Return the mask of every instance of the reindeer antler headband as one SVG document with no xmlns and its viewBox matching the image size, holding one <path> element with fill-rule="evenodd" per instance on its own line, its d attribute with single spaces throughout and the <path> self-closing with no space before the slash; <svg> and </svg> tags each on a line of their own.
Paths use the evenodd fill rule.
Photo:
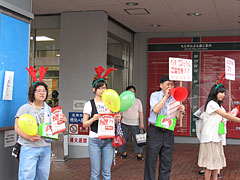
<svg viewBox="0 0 240 180">
<path fill-rule="evenodd" d="M 217 87 L 216 85 L 215 89 L 216 91 L 218 87 L 223 86 L 224 81 L 226 80 L 225 77 L 225 71 L 224 71 L 221 76 L 221 77 L 220 81 L 216 82 Z"/>
<path fill-rule="evenodd" d="M 41 82 L 43 80 L 44 76 L 45 75 L 48 68 L 44 68 L 44 66 L 41 66 L 39 69 L 39 73 L 40 75 L 38 80 L 36 77 L 37 69 L 36 69 L 32 66 L 30 66 L 29 69 L 26 67 L 27 71 L 28 71 L 34 82 L 33 85 L 38 82 Z"/>
<path fill-rule="evenodd" d="M 105 71 L 103 67 L 101 66 L 97 66 L 99 67 L 95 67 L 95 72 L 98 74 L 94 76 L 93 79 L 95 80 L 93 84 L 92 85 L 93 89 L 95 85 L 95 84 L 100 81 L 104 81 L 109 79 L 110 78 L 106 76 L 112 72 L 113 71 L 118 69 L 112 68 L 108 68 L 103 76 L 101 78 L 101 74 Z"/>
</svg>

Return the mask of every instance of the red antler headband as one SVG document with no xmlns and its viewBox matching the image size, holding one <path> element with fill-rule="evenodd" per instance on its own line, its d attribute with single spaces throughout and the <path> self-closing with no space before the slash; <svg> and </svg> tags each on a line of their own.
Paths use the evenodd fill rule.
<svg viewBox="0 0 240 180">
<path fill-rule="evenodd" d="M 217 86 L 215 88 L 216 91 L 218 87 L 222 86 L 225 80 L 226 80 L 225 77 L 225 71 L 224 71 L 221 76 L 221 78 L 219 82 L 215 84 L 217 84 Z"/>
<path fill-rule="evenodd" d="M 37 69 L 36 69 L 32 66 L 30 66 L 28 70 L 27 66 L 26 68 L 32 78 L 34 82 L 33 85 L 37 82 L 41 82 L 43 80 L 44 76 L 45 75 L 48 68 L 44 68 L 44 66 L 41 66 L 39 69 L 39 73 L 40 75 L 38 80 L 36 77 Z"/>
<path fill-rule="evenodd" d="M 93 77 L 95 81 L 92 85 L 93 89 L 95 85 L 95 84 L 100 81 L 104 81 L 108 79 L 110 79 L 106 76 L 112 72 L 113 71 L 118 69 L 112 68 L 108 68 L 103 76 L 101 78 L 101 74 L 104 72 L 104 68 L 101 66 L 97 66 L 99 67 L 95 67 L 95 71 L 97 74 L 98 75 Z"/>
</svg>

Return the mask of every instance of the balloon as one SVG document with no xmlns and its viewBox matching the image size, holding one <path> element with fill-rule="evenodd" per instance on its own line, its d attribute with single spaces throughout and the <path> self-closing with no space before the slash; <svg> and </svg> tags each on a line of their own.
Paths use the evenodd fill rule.
<svg viewBox="0 0 240 180">
<path fill-rule="evenodd" d="M 28 114 L 24 114 L 20 116 L 18 120 L 18 124 L 20 129 L 25 133 L 32 136 L 37 134 L 38 130 L 38 128 L 36 120 L 32 115 Z"/>
<path fill-rule="evenodd" d="M 104 103 L 110 110 L 114 112 L 118 112 L 120 109 L 120 98 L 118 94 L 115 90 L 111 89 L 108 89 L 103 93 L 102 98 Z"/>
<path fill-rule="evenodd" d="M 127 110 L 134 104 L 135 100 L 135 96 L 133 92 L 129 91 L 124 91 L 124 92 L 120 94 L 120 111 L 123 112 Z"/>
</svg>

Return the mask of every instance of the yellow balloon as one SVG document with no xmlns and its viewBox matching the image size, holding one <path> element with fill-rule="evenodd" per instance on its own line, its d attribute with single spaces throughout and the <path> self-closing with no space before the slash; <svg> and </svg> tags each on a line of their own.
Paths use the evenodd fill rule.
<svg viewBox="0 0 240 180">
<path fill-rule="evenodd" d="M 25 133 L 32 136 L 37 134 L 38 130 L 38 128 L 36 120 L 32 115 L 28 114 L 24 114 L 20 116 L 18 120 L 18 125 L 21 130 Z"/>
<path fill-rule="evenodd" d="M 120 98 L 118 94 L 115 90 L 111 89 L 108 89 L 103 93 L 102 98 L 104 103 L 110 110 L 114 112 L 118 112 L 120 109 Z"/>
</svg>

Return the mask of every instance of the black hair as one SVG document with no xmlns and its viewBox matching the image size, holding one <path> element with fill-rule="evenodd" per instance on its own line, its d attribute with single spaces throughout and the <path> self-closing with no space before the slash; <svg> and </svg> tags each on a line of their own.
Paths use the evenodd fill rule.
<svg viewBox="0 0 240 180">
<path fill-rule="evenodd" d="M 167 81 L 171 80 L 169 79 L 169 75 L 167 74 L 163 76 L 162 76 L 160 80 L 160 84 L 162 84 L 166 81 Z M 163 90 L 159 87 L 159 90 L 157 91 L 159 91 Z"/>
<path fill-rule="evenodd" d="M 55 91 L 52 91 L 52 98 L 57 99 L 59 94 L 57 90 L 53 90 Z"/>
<path fill-rule="evenodd" d="M 161 77 L 163 78 L 160 79 L 160 83 L 162 84 L 166 81 L 169 81 L 169 75 L 165 75 Z"/>
<path fill-rule="evenodd" d="M 221 105 L 223 101 L 218 101 L 217 99 L 217 95 L 218 93 L 222 93 L 226 92 L 226 88 L 222 85 L 221 84 L 218 88 L 217 85 L 215 85 L 217 84 L 213 85 L 209 93 L 207 100 L 205 104 L 204 111 L 206 111 L 207 105 L 211 100 L 215 101 L 219 106 L 220 108 L 221 106 Z M 216 88 L 217 86 L 217 90 Z"/>
<path fill-rule="evenodd" d="M 133 91 L 136 92 L 136 88 L 133 86 L 131 85 L 127 87 L 126 90 L 127 91 L 131 89 L 135 90 Z"/>
<path fill-rule="evenodd" d="M 34 102 L 35 100 L 35 92 L 37 87 L 41 85 L 44 86 L 44 87 L 47 92 L 46 93 L 46 97 L 44 101 L 46 101 L 46 100 L 48 96 L 48 87 L 46 83 L 42 82 L 38 81 L 40 82 L 37 82 L 29 87 L 28 96 L 30 102 Z"/>
<path fill-rule="evenodd" d="M 95 93 L 96 91 L 96 90 L 105 85 L 103 84 L 105 84 L 107 88 L 107 82 L 106 84 L 105 80 L 101 80 L 97 82 L 96 82 L 93 88 L 95 88 Z M 92 85 L 93 85 L 96 80 L 95 79 L 92 83 Z"/>
</svg>

